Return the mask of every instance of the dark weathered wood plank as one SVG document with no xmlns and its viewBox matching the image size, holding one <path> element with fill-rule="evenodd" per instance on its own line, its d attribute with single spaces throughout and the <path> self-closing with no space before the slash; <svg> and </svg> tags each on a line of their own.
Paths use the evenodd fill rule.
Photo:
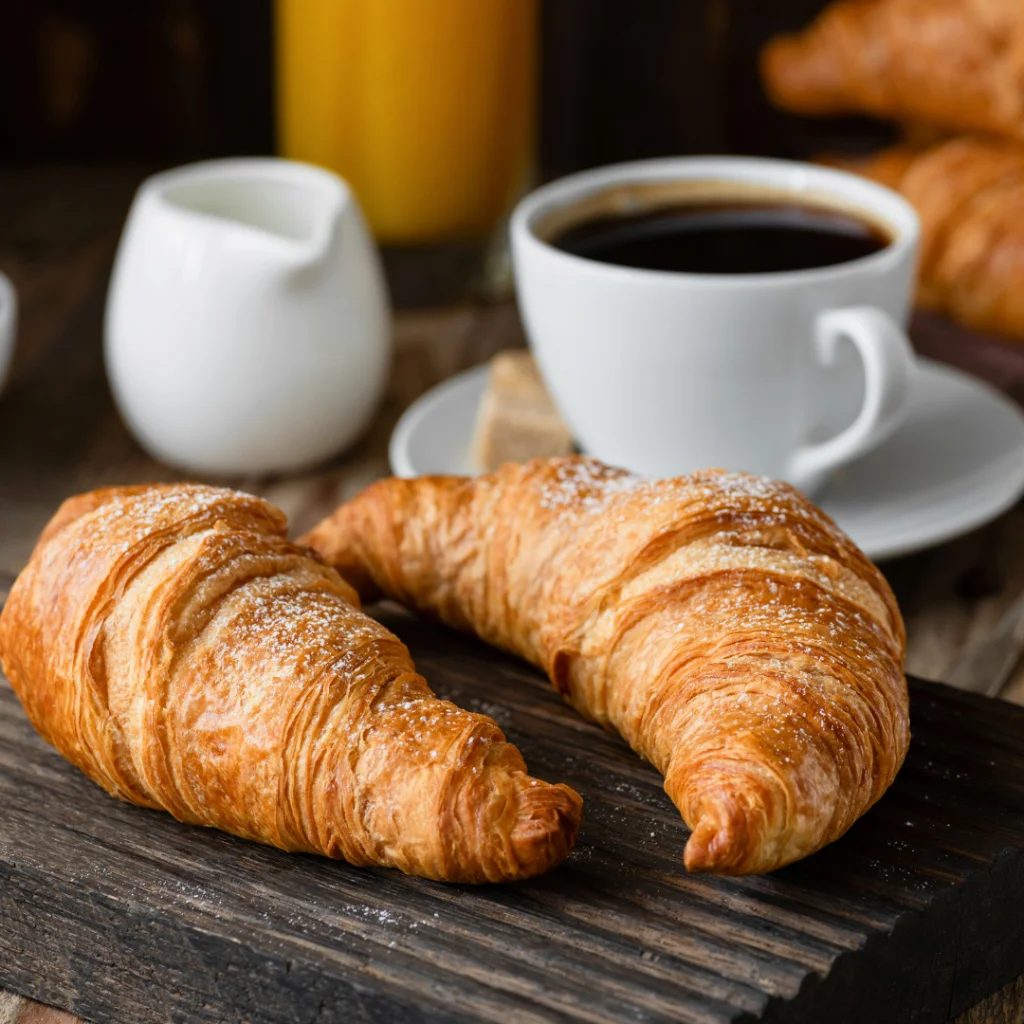
<svg viewBox="0 0 1024 1024">
<path fill-rule="evenodd" d="M 577 785 L 587 804 L 580 845 L 563 868 L 544 878 L 513 887 L 453 887 L 267 849 L 112 801 L 40 742 L 7 688 L 0 689 L 0 983 L 98 1021 L 216 1020 L 285 1021 L 687 1021 L 870 1021 L 913 1010 L 915 1020 L 942 1022 L 1024 971 L 1016 910 L 1024 896 L 1024 711 L 959 695 L 929 684 L 915 684 L 915 743 L 905 771 L 890 794 L 844 839 L 805 863 L 763 878 L 727 879 L 687 875 L 679 860 L 687 832 L 653 772 L 613 737 L 578 718 L 533 670 L 470 641 L 384 608 L 383 617 L 406 639 L 425 674 L 443 695 L 496 715 L 537 774 Z"/>
</svg>

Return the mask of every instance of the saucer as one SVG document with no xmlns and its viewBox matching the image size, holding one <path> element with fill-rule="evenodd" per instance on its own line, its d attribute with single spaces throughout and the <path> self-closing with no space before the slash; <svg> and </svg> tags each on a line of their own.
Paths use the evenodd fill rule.
<svg viewBox="0 0 1024 1024">
<path fill-rule="evenodd" d="M 900 429 L 880 447 L 836 473 L 815 500 L 871 559 L 881 560 L 927 548 L 975 529 L 1007 510 L 1024 492 L 1024 413 L 1000 392 L 955 368 L 920 358 L 908 415 Z M 478 406 L 487 383 L 489 368 L 481 365 L 432 388 L 403 414 L 390 441 L 390 464 L 397 476 L 430 474 L 475 474 L 468 455 Z"/>
</svg>

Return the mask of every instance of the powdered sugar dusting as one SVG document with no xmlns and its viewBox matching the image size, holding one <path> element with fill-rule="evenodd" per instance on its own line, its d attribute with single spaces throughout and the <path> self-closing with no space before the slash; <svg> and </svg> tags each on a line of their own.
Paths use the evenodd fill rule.
<svg viewBox="0 0 1024 1024">
<path fill-rule="evenodd" d="M 543 479 L 541 494 L 541 506 L 554 511 L 567 508 L 588 513 L 599 511 L 605 508 L 611 499 L 623 494 L 633 493 L 646 482 L 645 478 L 620 470 L 609 467 L 595 460 L 584 458 L 560 460 L 553 464 L 553 472 Z"/>
<path fill-rule="evenodd" d="M 124 554 L 141 541 L 145 541 L 157 534 L 169 534 L 180 529 L 186 522 L 200 520 L 212 523 L 218 519 L 231 520 L 241 516 L 249 523 L 259 520 L 266 532 L 284 534 L 286 521 L 281 513 L 254 496 L 222 488 L 186 484 L 182 485 L 156 485 L 141 491 L 128 490 L 114 494 L 87 515 L 87 529 L 90 534 L 104 536 L 110 554 L 111 533 L 121 539 L 114 554 Z"/>
<path fill-rule="evenodd" d="M 707 471 L 672 479 L 655 479 L 612 468 L 587 457 L 575 457 L 550 462 L 540 478 L 540 506 L 552 512 L 590 515 L 608 512 L 621 503 L 641 504 L 645 509 L 700 508 L 713 512 L 721 521 L 738 527 L 759 526 L 782 526 L 800 520 L 812 520 L 834 538 L 842 536 L 820 512 L 787 484 L 761 476 L 726 471 Z"/>
</svg>

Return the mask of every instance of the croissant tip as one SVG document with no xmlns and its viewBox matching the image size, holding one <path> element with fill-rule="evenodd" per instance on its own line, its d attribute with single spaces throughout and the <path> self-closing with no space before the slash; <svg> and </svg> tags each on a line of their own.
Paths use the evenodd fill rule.
<svg viewBox="0 0 1024 1024">
<path fill-rule="evenodd" d="M 582 797 L 565 784 L 552 785 L 531 779 L 519 796 L 518 817 L 510 835 L 510 842 L 515 859 L 520 867 L 519 877 L 526 878 L 548 871 L 561 863 L 573 848 L 582 818 Z"/>
<path fill-rule="evenodd" d="M 748 873 L 747 853 L 750 846 L 746 819 L 737 809 L 720 807 L 717 814 L 701 817 L 691 835 L 684 850 L 684 864 L 687 870 L 694 873 L 739 874 Z"/>
<path fill-rule="evenodd" d="M 714 847 L 721 845 L 716 842 L 717 836 L 713 833 L 709 835 L 698 836 L 695 832 L 687 842 L 684 852 L 684 864 L 688 872 L 699 873 L 715 872 L 720 870 L 719 863 L 720 857 L 716 855 Z"/>
</svg>

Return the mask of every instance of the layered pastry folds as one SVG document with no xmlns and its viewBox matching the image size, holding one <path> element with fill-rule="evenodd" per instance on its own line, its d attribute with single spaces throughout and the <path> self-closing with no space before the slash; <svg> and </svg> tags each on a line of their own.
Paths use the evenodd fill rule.
<svg viewBox="0 0 1024 1024">
<path fill-rule="evenodd" d="M 770 871 L 813 852 L 843 834 L 886 790 L 903 761 L 909 741 L 908 696 L 902 669 L 905 633 L 893 594 L 876 568 L 829 519 L 793 488 L 759 478 L 714 471 L 662 482 L 642 479 L 580 456 L 512 464 L 478 479 L 447 477 L 382 480 L 342 507 L 303 539 L 369 599 L 385 595 L 514 653 L 541 667 L 564 697 L 584 715 L 618 732 L 665 775 L 665 789 L 692 830 L 684 860 L 691 870 L 739 874 Z"/>
<path fill-rule="evenodd" d="M 183 822 L 214 827 L 289 851 L 305 851 L 453 882 L 506 881 L 535 875 L 558 864 L 571 848 L 580 820 L 581 800 L 571 789 L 530 778 L 520 754 L 490 719 L 434 697 L 400 640 L 360 610 L 357 595 L 334 570 L 285 539 L 285 516 L 262 500 L 232 491 L 196 486 L 152 486 L 95 491 L 66 502 L 43 535 L 0 616 L 0 660 L 32 723 L 47 741 L 109 793 L 135 804 L 167 811 Z"/>
</svg>

